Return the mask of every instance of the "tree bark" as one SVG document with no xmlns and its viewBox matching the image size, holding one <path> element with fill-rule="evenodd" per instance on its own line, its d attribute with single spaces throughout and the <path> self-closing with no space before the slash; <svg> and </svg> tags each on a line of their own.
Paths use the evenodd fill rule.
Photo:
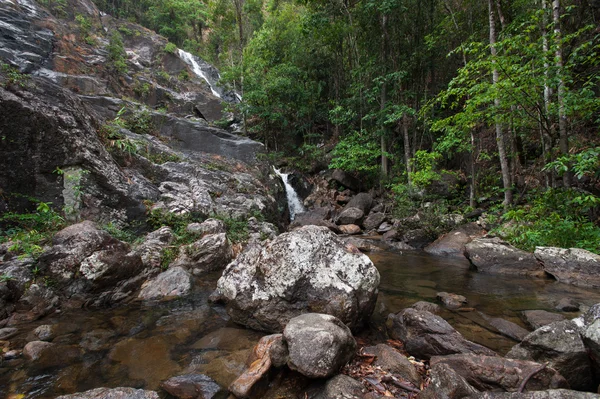
<svg viewBox="0 0 600 399">
<path fill-rule="evenodd" d="M 553 144 L 553 140 L 555 135 L 554 126 L 550 112 L 553 91 L 550 85 L 550 65 L 548 59 L 549 48 L 547 27 L 548 21 L 547 13 L 549 0 L 542 0 L 543 19 L 542 20 L 542 47 L 544 55 L 544 110 L 545 116 L 540 118 L 540 125 L 542 146 L 544 162 L 552 161 L 551 157 Z M 554 187 L 554 172 L 549 170 L 545 173 L 546 187 Z"/>
<path fill-rule="evenodd" d="M 404 155 L 406 168 L 408 185 L 410 186 L 412 184 L 411 177 L 411 149 L 409 133 L 408 124 L 408 118 L 406 113 L 404 113 L 402 119 L 402 123 L 404 146 Z"/>
<path fill-rule="evenodd" d="M 382 50 L 381 48 L 382 63 L 384 74 L 384 78 L 381 89 L 380 109 L 382 112 L 385 110 L 387 101 L 387 95 L 386 72 L 386 65 L 388 57 L 387 55 L 388 51 L 387 34 L 387 15 L 383 14 L 381 22 L 382 34 Z M 380 140 L 381 148 L 381 171 L 384 176 L 388 176 L 389 172 L 388 167 L 388 162 L 387 151 L 388 151 L 386 139 L 384 132 L 382 132 Z"/>
<path fill-rule="evenodd" d="M 513 197 L 512 192 L 510 172 L 506 150 L 505 139 L 502 126 L 496 115 L 495 129 L 502 176 L 504 191 L 504 199 L 503 204 L 505 209 L 512 205 Z M 496 31 L 494 9 L 493 0 L 488 0 L 489 16 L 489 31 L 490 49 L 492 58 L 493 68 L 492 73 L 493 85 L 497 86 L 499 79 L 499 75 L 498 70 L 495 65 L 496 63 L 497 50 L 495 45 L 497 36 Z M 500 100 L 497 96 L 494 100 L 494 105 L 497 111 L 500 109 Z"/>
</svg>

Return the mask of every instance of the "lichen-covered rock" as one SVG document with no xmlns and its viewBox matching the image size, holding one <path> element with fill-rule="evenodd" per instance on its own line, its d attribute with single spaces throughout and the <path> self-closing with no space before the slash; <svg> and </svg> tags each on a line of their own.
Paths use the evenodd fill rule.
<svg viewBox="0 0 600 399">
<path fill-rule="evenodd" d="M 210 234 L 217 234 L 226 232 L 225 224 L 221 220 L 210 218 L 201 223 L 192 223 L 187 226 L 186 229 L 189 233 L 196 234 L 202 236 Z"/>
<path fill-rule="evenodd" d="M 516 345 L 507 353 L 506 357 L 516 359 L 531 360 L 541 363 L 547 363 L 565 377 L 572 389 L 583 390 L 595 389 L 593 382 L 592 367 L 587 351 L 580 335 L 578 327 L 574 321 L 566 320 L 544 326 L 527 335 L 520 344 Z"/>
<path fill-rule="evenodd" d="M 142 285 L 138 298 L 145 300 L 167 298 L 175 298 L 185 296 L 189 294 L 192 288 L 192 275 L 182 268 L 175 266 L 160 274 L 153 279 L 146 282 Z"/>
<path fill-rule="evenodd" d="M 159 399 L 157 392 L 131 388 L 97 388 L 88 391 L 72 394 L 60 396 L 55 399 Z"/>
<path fill-rule="evenodd" d="M 510 245 L 501 239 L 496 237 L 492 238 L 478 238 L 465 245 L 466 251 L 466 255 L 479 272 L 494 274 L 523 275 L 523 276 L 540 277 L 544 277 L 544 271 L 536 259 L 533 254 L 518 249 Z"/>
<path fill-rule="evenodd" d="M 203 238 L 187 246 L 181 246 L 179 256 L 172 265 L 174 267 L 182 267 L 189 270 L 196 275 L 211 271 L 217 270 L 226 266 L 233 256 L 231 245 L 225 233 L 205 235 Z"/>
<path fill-rule="evenodd" d="M 325 378 L 333 376 L 353 357 L 356 349 L 356 343 L 349 328 L 334 316 L 324 314 L 308 313 L 292 318 L 283 331 L 283 337 L 289 351 L 288 366 L 306 376 L 310 378 Z"/>
<path fill-rule="evenodd" d="M 391 325 L 388 325 L 388 331 L 391 337 L 399 340 L 403 342 L 408 353 L 418 358 L 424 359 L 428 359 L 433 356 L 454 354 L 459 353 L 471 353 L 494 356 L 494 352 L 487 348 L 467 340 L 457 331 L 444 320 L 438 316 L 426 311 L 421 311 L 411 308 L 407 308 L 397 314 L 388 316 L 391 321 Z"/>
<path fill-rule="evenodd" d="M 595 254 L 580 248 L 575 248 L 537 247 L 535 251 L 535 256 L 543 265 L 545 271 L 553 276 L 559 281 L 565 283 L 583 287 L 600 288 L 600 255 Z"/>
<path fill-rule="evenodd" d="M 148 234 L 143 241 L 135 250 L 135 251 L 141 258 L 144 267 L 152 269 L 161 267 L 162 254 L 165 248 L 169 246 L 175 238 L 172 229 L 169 227 L 165 226 Z"/>
<path fill-rule="evenodd" d="M 334 315 L 352 328 L 361 326 L 373 311 L 378 291 L 379 273 L 369 258 L 353 246 L 346 245 L 325 227 L 306 226 L 287 233 L 282 234 L 263 246 L 251 245 L 234 261 L 228 265 L 218 283 L 213 298 L 227 301 L 227 311 L 234 321 L 254 329 L 280 333 L 291 318 L 307 312 L 318 312 Z"/>
</svg>

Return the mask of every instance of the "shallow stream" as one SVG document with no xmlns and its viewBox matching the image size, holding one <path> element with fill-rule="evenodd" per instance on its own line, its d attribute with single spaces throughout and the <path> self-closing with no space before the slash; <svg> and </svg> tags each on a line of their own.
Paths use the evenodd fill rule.
<svg viewBox="0 0 600 399">
<path fill-rule="evenodd" d="M 216 272 L 200 281 L 194 294 L 186 298 L 162 303 L 135 303 L 111 309 L 66 310 L 32 323 L 19 325 L 19 334 L 9 339 L 11 348 L 22 347 L 28 341 L 37 340 L 32 333 L 39 325 L 52 325 L 51 333 L 56 350 L 32 363 L 20 358 L 0 363 L 0 398 L 53 398 L 61 394 L 76 392 L 103 386 L 109 387 L 126 386 L 156 390 L 161 380 L 189 372 L 207 374 L 225 388 L 242 372 L 250 350 L 263 334 L 241 328 L 228 321 L 224 307 L 208 304 L 207 300 L 220 274 Z M 402 254 L 383 251 L 369 254 L 381 273 L 379 300 L 373 318 L 373 328 L 380 328 L 389 313 L 398 311 L 420 300 L 436 302 L 436 292 L 445 291 L 463 295 L 469 298 L 466 311 L 443 310 L 441 315 L 468 339 L 487 346 L 503 354 L 516 343 L 494 331 L 485 321 L 485 315 L 504 318 L 525 327 L 519 316 L 520 311 L 531 309 L 553 310 L 555 303 L 563 297 L 571 297 L 588 306 L 600 301 L 600 292 L 582 289 L 548 280 L 521 279 L 481 274 L 470 269 L 467 261 L 435 257 L 420 253 L 406 252 Z M 571 318 L 577 314 L 564 314 Z"/>
</svg>

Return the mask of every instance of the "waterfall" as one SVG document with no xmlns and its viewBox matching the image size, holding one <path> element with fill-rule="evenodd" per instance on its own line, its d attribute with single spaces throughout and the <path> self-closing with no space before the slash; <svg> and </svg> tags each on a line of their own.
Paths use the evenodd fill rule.
<svg viewBox="0 0 600 399">
<path fill-rule="evenodd" d="M 280 176 L 283 182 L 285 187 L 288 204 L 289 211 L 290 215 L 290 220 L 294 220 L 296 215 L 305 211 L 302 201 L 298 195 L 295 190 L 291 185 L 288 180 L 289 174 L 282 173 L 279 169 L 274 168 L 275 172 Z"/>
<path fill-rule="evenodd" d="M 220 76 L 216 70 L 212 67 L 209 64 L 203 63 L 206 64 L 203 69 L 199 62 L 198 63 L 199 59 L 190 53 L 180 49 L 178 51 L 181 59 L 186 63 L 191 66 L 194 73 L 199 77 L 206 81 L 210 88 L 212 93 L 218 98 L 222 98 L 221 90 L 216 87 L 216 83 L 220 78 Z M 209 74 L 215 75 L 217 76 L 209 77 Z M 213 69 L 212 71 L 208 70 L 211 68 Z"/>
</svg>

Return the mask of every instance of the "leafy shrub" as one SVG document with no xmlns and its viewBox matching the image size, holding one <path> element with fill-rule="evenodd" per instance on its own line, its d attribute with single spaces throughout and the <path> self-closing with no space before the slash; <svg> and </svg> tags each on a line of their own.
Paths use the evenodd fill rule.
<svg viewBox="0 0 600 399">
<path fill-rule="evenodd" d="M 335 169 L 340 169 L 349 172 L 358 172 L 366 174 L 370 176 L 377 176 L 379 169 L 378 159 L 381 155 L 381 151 L 379 145 L 370 135 L 365 132 L 356 131 L 341 139 L 333 151 L 333 157 L 328 168 Z"/>
<path fill-rule="evenodd" d="M 534 251 L 536 246 L 552 246 L 568 248 L 573 247 L 582 248 L 600 254 L 600 227 L 596 225 L 587 218 L 587 213 L 592 209 L 600 204 L 600 198 L 591 194 L 583 193 L 573 190 L 551 189 L 544 192 L 536 193 L 530 201 L 530 205 L 522 206 L 507 212 L 501 217 L 505 224 L 493 232 L 503 237 L 516 246 L 527 251 Z"/>
<path fill-rule="evenodd" d="M 25 87 L 29 78 L 29 76 L 25 74 L 20 72 L 17 68 L 5 63 L 0 63 L 0 70 L 6 79 L 5 86 L 9 86 L 14 85 L 21 87 Z"/>
<path fill-rule="evenodd" d="M 167 53 L 175 54 L 176 53 L 178 49 L 176 45 L 174 43 L 168 42 L 163 50 Z"/>
<path fill-rule="evenodd" d="M 412 168 L 413 169 L 410 174 L 412 184 L 420 188 L 425 188 L 431 184 L 432 182 L 440 179 L 440 175 L 435 170 L 436 164 L 441 157 L 440 153 L 434 151 L 430 152 L 419 149 L 411 160 Z"/>
<path fill-rule="evenodd" d="M 112 33 L 109 39 L 109 43 L 107 48 L 108 54 L 108 60 L 109 68 L 116 72 L 120 74 L 124 74 L 128 71 L 126 54 L 123 42 L 122 37 L 118 31 Z"/>
</svg>

